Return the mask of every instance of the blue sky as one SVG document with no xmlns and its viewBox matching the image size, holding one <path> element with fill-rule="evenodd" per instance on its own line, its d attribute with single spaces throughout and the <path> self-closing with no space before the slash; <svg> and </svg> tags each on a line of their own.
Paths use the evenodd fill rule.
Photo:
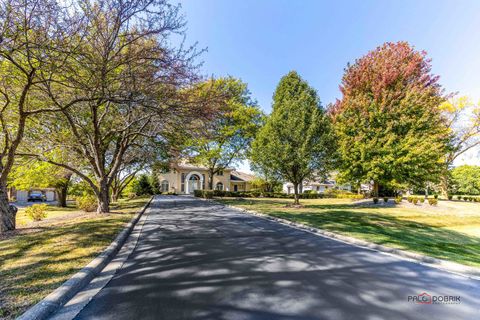
<svg viewBox="0 0 480 320">
<path fill-rule="evenodd" d="M 271 97 L 280 78 L 290 70 L 295 70 L 317 90 L 324 106 L 341 96 L 338 89 L 345 65 L 385 42 L 405 40 L 420 50 L 426 50 L 432 60 L 433 72 L 441 76 L 440 81 L 447 92 L 458 92 L 463 95 L 469 95 L 477 102 L 480 96 L 480 1 L 459 0 L 455 1 L 394 1 L 388 0 L 380 1 L 260 0 L 182 0 L 180 4 L 188 22 L 187 43 L 198 41 L 199 47 L 209 49 L 201 58 L 204 62 L 203 72 L 208 75 L 220 76 L 229 75 L 240 78 L 248 84 L 252 95 L 266 112 L 271 111 Z M 476 154 L 469 159 L 463 159 L 467 162 L 476 161 Z"/>
</svg>

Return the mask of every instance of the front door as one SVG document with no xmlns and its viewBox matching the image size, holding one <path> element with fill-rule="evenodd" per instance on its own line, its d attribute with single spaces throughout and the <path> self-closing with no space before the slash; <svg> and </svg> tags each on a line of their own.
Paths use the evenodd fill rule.
<svg viewBox="0 0 480 320">
<path fill-rule="evenodd" d="M 237 192 L 238 190 L 238 185 L 235 184 L 234 187 L 234 191 Z"/>
<path fill-rule="evenodd" d="M 189 180 L 188 183 L 189 183 L 189 187 L 188 189 L 189 193 L 193 194 L 194 192 L 194 190 L 196 190 L 200 189 L 200 178 L 196 175 L 192 175 Z"/>
</svg>

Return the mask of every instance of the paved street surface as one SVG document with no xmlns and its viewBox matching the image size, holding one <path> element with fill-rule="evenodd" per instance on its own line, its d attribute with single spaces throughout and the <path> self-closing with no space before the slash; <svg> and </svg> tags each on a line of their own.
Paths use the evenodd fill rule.
<svg viewBox="0 0 480 320">
<path fill-rule="evenodd" d="M 376 252 L 356 247 L 241 213 L 215 204 L 187 197 L 162 196 L 155 198 L 135 249 L 126 262 L 113 278 L 78 315 L 77 319 L 246 319 L 370 319 L 432 319 L 480 319 L 480 282 Z M 460 296 L 460 304 L 418 304 L 407 301 L 409 295 L 424 293 L 441 296 Z"/>
</svg>

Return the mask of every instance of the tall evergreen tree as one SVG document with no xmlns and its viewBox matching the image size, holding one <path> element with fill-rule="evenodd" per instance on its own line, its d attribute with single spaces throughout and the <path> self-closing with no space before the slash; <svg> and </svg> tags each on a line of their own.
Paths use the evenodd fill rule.
<svg viewBox="0 0 480 320">
<path fill-rule="evenodd" d="M 384 44 L 356 61 L 353 65 L 347 67 L 340 87 L 343 97 L 337 102 L 332 111 L 339 149 L 342 176 L 351 181 L 374 182 L 374 195 L 378 195 L 378 184 L 393 185 L 418 185 L 428 181 L 433 181 L 437 178 L 442 167 L 441 162 L 446 152 L 449 135 L 445 120 L 439 107 L 444 99 L 437 77 L 431 73 L 431 66 L 425 52 L 416 51 L 405 42 Z"/>
<path fill-rule="evenodd" d="M 273 100 L 273 109 L 264 126 L 259 132 L 253 144 L 251 159 L 255 166 L 266 168 L 272 173 L 293 184 L 295 197 L 295 204 L 299 205 L 299 187 L 304 180 L 315 175 L 321 175 L 326 172 L 332 159 L 331 154 L 332 147 L 331 128 L 329 120 L 325 113 L 315 90 L 294 71 L 292 71 L 282 78 L 276 89 Z"/>
</svg>

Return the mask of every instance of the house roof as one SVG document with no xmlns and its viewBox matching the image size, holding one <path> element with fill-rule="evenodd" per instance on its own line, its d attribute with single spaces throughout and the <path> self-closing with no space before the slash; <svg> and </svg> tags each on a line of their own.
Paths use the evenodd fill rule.
<svg viewBox="0 0 480 320">
<path fill-rule="evenodd" d="M 187 169 L 196 170 L 194 169 L 201 170 L 207 170 L 208 168 L 204 166 L 196 165 L 188 163 L 173 163 L 173 165 L 172 166 L 179 169 Z M 225 168 L 224 171 L 233 170 L 232 168 Z"/>
<path fill-rule="evenodd" d="M 256 177 L 253 175 L 242 172 L 234 170 L 234 171 L 231 172 L 230 179 L 233 181 L 243 181 L 247 182 L 251 181 Z"/>
</svg>

